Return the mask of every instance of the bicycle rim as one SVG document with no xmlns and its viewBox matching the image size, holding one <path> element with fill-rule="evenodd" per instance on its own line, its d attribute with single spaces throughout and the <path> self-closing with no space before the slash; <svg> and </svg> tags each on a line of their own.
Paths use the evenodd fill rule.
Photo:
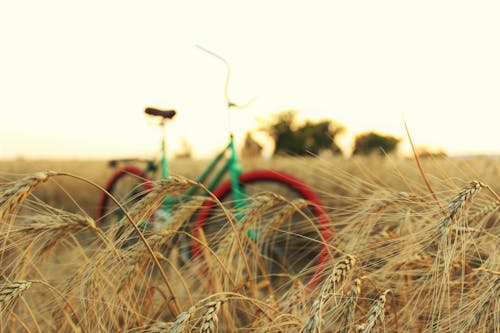
<svg viewBox="0 0 500 333">
<path fill-rule="evenodd" d="M 331 240 L 332 236 L 331 224 L 319 198 L 312 189 L 296 178 L 286 173 L 268 170 L 257 170 L 242 174 L 240 182 L 247 192 L 249 196 L 243 220 L 252 224 L 247 235 L 253 232 L 256 236 L 252 243 L 245 242 L 249 262 L 255 267 L 259 266 L 255 275 L 266 276 L 273 285 L 286 287 L 287 282 L 299 281 L 313 288 L 320 280 L 329 257 L 327 245 Z M 221 210 L 211 202 L 207 203 L 197 217 L 193 232 L 195 236 L 199 235 L 201 227 L 207 240 L 209 246 L 216 248 L 227 245 L 227 240 L 233 232 Z M 231 184 L 227 182 L 213 192 L 217 197 L 223 201 L 225 206 L 231 210 L 233 206 L 231 194 Z M 198 256 L 201 251 L 198 244 L 194 243 L 191 250 L 194 256 Z"/>
</svg>

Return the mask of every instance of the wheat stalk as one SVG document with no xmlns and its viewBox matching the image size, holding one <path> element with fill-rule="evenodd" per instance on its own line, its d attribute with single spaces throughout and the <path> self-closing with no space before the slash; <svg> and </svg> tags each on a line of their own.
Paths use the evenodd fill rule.
<svg viewBox="0 0 500 333">
<path fill-rule="evenodd" d="M 298 211 L 310 205 L 310 202 L 304 199 L 295 199 L 290 201 L 288 205 L 284 206 L 279 212 L 272 216 L 270 222 L 264 226 L 263 235 L 264 239 L 268 237 L 270 233 L 277 229 L 280 225 Z"/>
<path fill-rule="evenodd" d="M 495 278 L 491 285 L 483 292 L 485 293 L 472 302 L 474 303 L 467 306 L 475 308 L 475 311 L 466 311 L 467 315 L 462 320 L 463 326 L 459 331 L 464 333 L 469 332 L 474 328 L 479 332 L 481 327 L 477 327 L 483 322 L 486 326 L 488 322 L 492 325 L 490 329 L 483 328 L 481 331 L 490 331 L 490 332 L 497 331 L 492 327 L 496 325 L 496 329 L 498 329 L 498 322 L 494 323 L 494 316 L 489 308 L 493 306 L 493 311 L 497 311 L 497 316 L 500 302 L 500 278 Z"/>
<path fill-rule="evenodd" d="M 176 316 L 180 311 L 180 305 L 174 291 L 173 287 L 170 282 L 160 263 L 155 255 L 154 251 L 149 245 L 149 244 L 141 231 L 135 223 L 128 212 L 119 201 L 104 188 L 93 181 L 80 176 L 65 172 L 61 172 L 56 174 L 62 176 L 67 176 L 84 182 L 91 185 L 96 188 L 105 193 L 119 208 L 125 216 L 124 218 L 132 225 L 136 233 L 147 249 L 149 254 L 154 262 L 172 297 L 170 303 L 172 306 L 171 310 Z M 186 187 L 186 182 L 193 186 L 197 186 L 203 188 L 203 185 L 193 182 L 184 178 L 179 177 L 179 183 Z"/>
<path fill-rule="evenodd" d="M 470 215 L 470 220 L 477 220 L 485 216 L 493 213 L 499 210 L 500 210 L 500 201 L 495 201 L 495 202 L 484 207 L 477 211 L 476 211 Z"/>
<path fill-rule="evenodd" d="M 263 215 L 266 210 L 272 207 L 278 203 L 285 200 L 284 198 L 271 192 L 267 192 L 250 198 L 249 201 L 251 201 L 249 205 L 245 207 L 245 211 L 244 218 L 240 222 L 236 224 L 236 229 L 239 235 L 239 239 L 243 239 L 247 236 L 247 231 L 255 222 L 259 218 Z M 225 251 L 233 245 L 235 241 L 233 237 L 227 237 L 218 244 L 218 252 Z"/>
<path fill-rule="evenodd" d="M 396 204 L 402 202 L 410 203 L 418 201 L 422 201 L 420 198 L 413 194 L 408 193 L 404 192 L 396 192 L 387 197 L 375 200 L 370 202 L 368 210 L 372 213 L 377 213 L 383 210 L 391 205 Z"/>
<path fill-rule="evenodd" d="M 121 278 L 121 284 L 120 282 L 119 292 L 132 286 L 134 281 L 144 269 L 148 265 L 153 261 L 147 255 L 148 250 L 141 246 L 136 246 L 131 249 L 130 254 L 125 264 L 127 265 L 125 272 Z M 150 245 L 153 250 L 157 251 L 175 235 L 178 233 L 174 230 L 165 230 L 155 234 L 148 239 Z"/>
<path fill-rule="evenodd" d="M 264 214 L 264 212 L 280 202 L 286 202 L 287 200 L 283 197 L 279 195 L 275 194 L 271 192 L 267 192 L 251 198 L 251 204 L 245 208 L 245 216 L 241 222 L 238 226 L 239 232 L 244 232 L 255 223 L 256 220 Z"/>
<path fill-rule="evenodd" d="M 161 229 L 155 232 L 152 236 L 148 238 L 148 242 L 153 250 L 159 250 L 166 244 L 177 234 L 177 230 L 181 227 L 185 220 L 195 212 L 207 199 L 203 197 L 195 197 L 188 202 L 184 203 L 180 208 L 176 209 L 173 215 Z M 134 280 L 147 264 L 149 264 L 150 260 L 145 260 L 147 250 L 143 247 L 134 247 L 127 263 L 127 268 L 125 274 L 123 275 L 119 290 L 125 289 L 131 286 Z"/>
<path fill-rule="evenodd" d="M 121 278 L 121 282 L 118 291 L 119 293 L 131 287 L 134 283 L 139 275 L 144 269 L 151 261 L 150 257 L 137 256 L 132 257 L 127 264 L 126 270 Z M 148 252 L 146 251 L 142 251 L 139 253 L 145 254 Z"/>
<path fill-rule="evenodd" d="M 262 194 L 257 195 L 249 199 L 250 203 L 249 205 L 245 207 L 244 218 L 240 222 L 236 224 L 236 230 L 240 238 L 244 238 L 248 229 L 254 224 L 257 219 L 263 215 L 266 210 L 272 207 L 278 203 L 285 200 L 284 198 L 271 192 L 267 192 Z M 234 243 L 234 239 L 231 237 L 227 237 L 219 243 L 218 250 L 222 251 L 230 247 Z"/>
<path fill-rule="evenodd" d="M 480 268 L 472 269 L 475 271 L 488 273 L 488 274 L 500 276 L 500 272 L 498 271 L 491 270 L 483 267 L 478 267 Z M 499 281 L 495 282 L 498 283 L 498 282 Z"/>
<path fill-rule="evenodd" d="M 294 279 L 293 282 L 294 288 L 290 290 L 285 298 L 286 300 L 286 310 L 288 313 L 295 314 L 299 312 L 303 305 L 303 301 L 307 294 L 306 288 L 300 279 Z"/>
</svg>

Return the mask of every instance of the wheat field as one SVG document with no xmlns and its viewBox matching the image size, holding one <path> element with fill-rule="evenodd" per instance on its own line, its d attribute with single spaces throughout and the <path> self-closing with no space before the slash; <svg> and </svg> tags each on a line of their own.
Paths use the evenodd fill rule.
<svg viewBox="0 0 500 333">
<path fill-rule="evenodd" d="M 218 209 L 210 221 L 215 232 L 193 234 L 184 222 L 208 199 L 196 196 L 175 206 L 168 224 L 152 231 L 139 228 L 139 222 L 149 217 L 164 195 L 174 195 L 198 184 L 193 180 L 205 165 L 201 162 L 177 160 L 171 164 L 172 178 L 154 183 L 154 189 L 133 205 L 124 208 L 116 222 L 105 225 L 95 218 L 101 189 L 112 172 L 103 161 L 0 161 L 0 273 L 0 332 L 386 332 L 500 332 L 500 261 L 499 256 L 500 158 L 453 159 L 449 158 L 423 159 L 422 164 L 427 183 L 413 159 L 368 157 L 363 158 L 280 158 L 272 160 L 250 160 L 243 163 L 244 169 L 269 168 L 286 171 L 302 179 L 320 195 L 331 222 L 332 238 L 326 242 L 317 231 L 313 217 L 301 213 L 308 204 L 267 192 L 257 193 L 251 197 L 243 220 L 237 223 L 231 202 L 216 202 Z M 284 239 L 298 258 L 289 267 L 276 262 L 268 266 L 274 246 Z M 201 254 L 191 260 L 185 256 L 193 241 L 200 245 Z M 327 262 L 318 270 L 318 245 L 327 248 Z M 263 237 L 251 239 L 248 230 L 258 231 Z M 314 272 L 320 272 L 320 278 L 310 283 Z M 293 223 L 283 222 L 293 215 Z"/>
</svg>

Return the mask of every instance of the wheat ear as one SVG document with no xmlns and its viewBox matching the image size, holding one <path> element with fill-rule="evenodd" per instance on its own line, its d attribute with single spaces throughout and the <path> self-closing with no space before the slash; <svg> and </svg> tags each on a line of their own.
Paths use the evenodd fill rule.
<svg viewBox="0 0 500 333">
<path fill-rule="evenodd" d="M 18 231 L 29 233 L 31 232 L 35 233 L 39 233 L 47 231 L 54 232 L 58 232 L 74 230 L 96 229 L 95 221 L 88 216 L 82 216 L 69 213 L 64 214 L 66 215 L 54 216 L 40 215 L 30 216 L 20 223 L 24 227 Z"/>
<path fill-rule="evenodd" d="M 175 321 L 169 328 L 168 332 L 171 333 L 182 333 L 187 332 L 188 328 L 188 323 L 192 316 L 196 310 L 196 308 L 195 307 L 191 307 L 188 311 L 182 312 L 177 316 Z"/>
<path fill-rule="evenodd" d="M 242 228 L 246 228 L 251 226 L 256 220 L 264 214 L 264 212 L 280 202 L 285 202 L 286 200 L 285 198 L 279 195 L 275 194 L 271 192 L 267 192 L 251 198 L 251 203 L 246 209 L 248 213 L 246 214 L 244 218 L 241 222 Z"/>
<path fill-rule="evenodd" d="M 356 332 L 368 333 L 372 332 L 378 322 L 383 327 L 385 323 L 385 312 L 386 295 L 392 290 L 387 289 L 383 294 L 379 296 L 370 309 L 367 318 L 366 322 L 356 327 Z"/>
<path fill-rule="evenodd" d="M 333 295 L 337 289 L 346 279 L 356 262 L 356 258 L 350 255 L 346 255 L 343 259 L 336 263 L 330 275 L 323 285 L 321 290 L 321 294 L 320 296 L 321 300 L 321 304 L 325 304 L 328 299 Z"/>
<path fill-rule="evenodd" d="M 348 333 L 350 330 L 352 325 L 355 311 L 359 296 L 361 292 L 361 280 L 362 279 L 358 278 L 353 281 L 353 284 L 348 292 L 346 296 L 346 303 L 343 309 L 343 324 L 344 330 L 343 328 L 343 333 Z"/>
<path fill-rule="evenodd" d="M 21 296 L 25 291 L 31 287 L 32 283 L 33 282 L 22 280 L 6 284 L 0 286 L 0 314 L 8 307 L 13 304 L 15 300 Z"/>
<path fill-rule="evenodd" d="M 474 196 L 478 193 L 481 188 L 485 187 L 485 185 L 478 181 L 472 181 L 460 192 L 453 198 L 447 207 L 446 211 L 446 215 L 440 220 L 439 224 L 441 232 L 441 236 L 445 235 L 448 229 L 449 224 L 458 220 L 461 216 L 465 208 L 472 200 Z"/>
<path fill-rule="evenodd" d="M 0 194 L 0 221 L 4 221 L 5 218 L 11 213 L 15 211 L 26 197 L 34 190 L 36 186 L 45 182 L 52 176 L 57 173 L 50 171 L 48 172 L 38 172 L 19 180 L 10 188 L 6 190 Z"/>
<path fill-rule="evenodd" d="M 167 195 L 172 195 L 186 190 L 196 185 L 196 183 L 183 177 L 177 176 L 171 176 L 167 178 L 153 183 L 154 185 L 153 189 L 143 198 L 133 205 L 128 212 L 133 221 L 139 221 L 151 215 L 156 208 L 163 203 L 163 201 Z"/>
<path fill-rule="evenodd" d="M 145 330 L 141 331 L 143 333 L 184 333 L 189 331 L 188 323 L 192 316 L 196 310 L 196 307 L 191 307 L 188 311 L 182 312 L 177 316 L 175 322 L 166 322 L 160 321 L 149 325 Z M 130 331 L 130 333 L 137 331 L 135 329 Z"/>
<path fill-rule="evenodd" d="M 199 332 L 202 333 L 213 333 L 218 332 L 218 314 L 221 305 L 221 301 L 215 301 L 206 304 L 207 309 L 202 319 L 202 320 Z"/>
<path fill-rule="evenodd" d="M 321 332 L 321 310 L 322 306 L 321 306 L 319 298 L 314 300 L 312 305 L 311 308 L 310 316 L 302 328 L 301 327 L 300 333 L 317 333 Z"/>
<path fill-rule="evenodd" d="M 316 333 L 321 331 L 321 319 L 323 306 L 334 294 L 338 288 L 346 279 L 356 262 L 355 256 L 347 255 L 343 259 L 336 263 L 331 273 L 321 288 L 321 292 L 317 299 L 312 304 L 310 316 L 300 331 L 302 333 Z"/>
</svg>

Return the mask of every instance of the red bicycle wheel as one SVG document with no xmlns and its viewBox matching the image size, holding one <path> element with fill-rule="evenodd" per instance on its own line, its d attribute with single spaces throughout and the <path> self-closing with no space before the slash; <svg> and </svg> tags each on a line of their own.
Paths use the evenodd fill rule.
<svg viewBox="0 0 500 333">
<path fill-rule="evenodd" d="M 309 287 L 315 287 L 321 279 L 329 257 L 329 253 L 327 245 L 331 240 L 333 231 L 331 226 L 331 222 L 319 196 L 307 185 L 292 175 L 283 172 L 270 170 L 255 170 L 241 174 L 240 184 L 248 192 L 250 201 L 253 194 L 265 191 L 280 194 L 288 200 L 297 199 L 306 199 L 309 203 L 306 210 L 308 218 L 304 217 L 304 212 L 295 214 L 293 218 L 274 230 L 274 235 L 265 237 L 270 239 L 261 240 L 261 246 L 266 252 L 265 256 L 277 255 L 281 257 L 275 261 L 280 263 L 275 265 L 288 269 L 294 274 L 299 272 L 305 279 Z M 198 238 L 202 228 L 208 240 L 211 237 L 215 239 L 223 237 L 224 232 L 220 230 L 224 227 L 220 213 L 215 212 L 218 206 L 212 201 L 207 201 L 202 208 L 196 218 L 192 231 L 194 236 Z M 214 191 L 214 195 L 221 201 L 230 202 L 231 184 L 228 180 Z M 261 217 L 261 223 L 265 223 L 278 214 L 283 207 L 275 207 L 269 211 L 269 215 Z M 191 255 L 196 258 L 200 255 L 202 249 L 198 242 L 193 242 L 191 249 Z M 283 206 L 290 206 L 290 203 L 283 203 Z M 219 215 L 219 223 L 214 222 Z M 284 193 L 279 193 L 284 189 L 287 189 Z M 311 226 L 312 220 L 316 226 Z M 218 240 L 214 240 L 215 245 Z"/>
<path fill-rule="evenodd" d="M 145 195 L 149 191 L 154 187 L 151 181 L 141 169 L 132 165 L 128 165 L 117 170 L 109 179 L 104 188 L 112 195 L 125 207 L 129 207 Z M 96 217 L 97 215 L 97 221 L 101 224 L 107 224 L 106 220 L 115 220 L 121 218 L 122 216 L 117 206 L 106 193 L 103 193 L 100 199 Z"/>
</svg>

